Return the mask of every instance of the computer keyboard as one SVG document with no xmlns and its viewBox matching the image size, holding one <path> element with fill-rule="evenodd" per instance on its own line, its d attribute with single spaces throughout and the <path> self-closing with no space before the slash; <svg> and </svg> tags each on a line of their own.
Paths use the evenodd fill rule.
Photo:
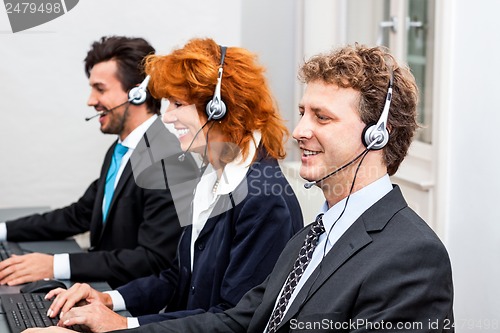
<svg viewBox="0 0 500 333">
<path fill-rule="evenodd" d="M 52 301 L 44 299 L 45 294 L 41 293 L 21 293 L 19 294 L 8 294 L 0 295 L 0 300 L 6 316 L 11 333 L 19 333 L 27 328 L 34 327 L 45 327 L 57 325 L 59 318 L 51 318 L 46 315 Z M 76 325 L 76 326 L 70 328 L 79 332 L 85 332 L 86 330 L 81 325 Z"/>
<path fill-rule="evenodd" d="M 27 328 L 34 327 L 44 327 L 56 325 L 58 321 L 58 318 L 50 318 L 46 315 L 51 302 L 44 299 L 45 294 L 39 293 L 28 294 L 10 294 L 0 295 L 0 299 L 7 318 L 8 324 L 11 330 L 11 333 L 16 333 L 21 332 Z"/>
<path fill-rule="evenodd" d="M 2 261 L 8 258 L 13 254 L 20 255 L 24 254 L 23 250 L 22 250 L 18 244 L 19 243 L 5 241 L 1 241 L 0 244 L 0 261 Z"/>
</svg>

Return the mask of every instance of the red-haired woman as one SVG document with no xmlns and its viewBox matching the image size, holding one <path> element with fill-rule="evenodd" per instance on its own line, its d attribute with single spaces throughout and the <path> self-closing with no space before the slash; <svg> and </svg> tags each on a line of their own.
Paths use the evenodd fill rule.
<svg viewBox="0 0 500 333">
<path fill-rule="evenodd" d="M 183 47 L 165 56 L 152 55 L 146 61 L 146 71 L 151 77 L 149 88 L 154 97 L 168 99 L 170 104 L 162 119 L 176 129 L 183 151 L 200 154 L 203 174 L 194 194 L 191 225 L 187 226 L 179 243 L 176 262 L 171 269 L 163 271 L 160 275 L 135 280 L 109 293 L 100 293 L 83 284 L 75 286 L 67 292 L 53 291 L 49 296 L 60 293 L 51 308 L 53 317 L 62 308 L 63 315 L 60 323 L 65 326 L 84 323 L 95 332 L 136 326 L 151 322 L 172 319 L 205 312 L 219 312 L 234 306 L 248 290 L 264 281 L 288 240 L 303 226 L 301 209 L 293 191 L 282 173 L 277 161 L 285 156 L 284 144 L 288 134 L 273 99 L 264 75 L 264 68 L 257 63 L 255 55 L 242 48 L 220 46 L 211 39 L 193 39 Z M 124 318 L 113 311 L 125 309 L 136 317 Z M 69 308 L 83 298 L 91 304 L 81 307 Z"/>
</svg>

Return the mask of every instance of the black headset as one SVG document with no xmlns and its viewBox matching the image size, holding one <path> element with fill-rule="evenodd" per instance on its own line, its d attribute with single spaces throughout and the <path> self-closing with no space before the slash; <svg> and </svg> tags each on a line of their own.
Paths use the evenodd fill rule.
<svg viewBox="0 0 500 333">
<path fill-rule="evenodd" d="M 150 77 L 150 75 L 147 75 L 141 84 L 131 89 L 128 94 L 128 102 L 134 105 L 139 105 L 143 104 L 146 100 L 147 96 L 147 87 L 149 83 Z"/>
<path fill-rule="evenodd" d="M 206 113 L 208 117 L 207 121 L 214 120 L 219 120 L 223 118 L 226 114 L 227 110 L 225 103 L 221 100 L 221 86 L 223 71 L 224 61 L 227 47 L 223 46 L 220 46 L 221 55 L 221 59 L 220 64 L 218 71 L 217 83 L 215 89 L 213 97 L 206 105 Z"/>
<path fill-rule="evenodd" d="M 365 146 L 371 150 L 379 150 L 385 147 L 389 140 L 389 133 L 387 129 L 388 116 L 392 98 L 393 82 L 394 78 L 392 70 L 390 72 L 390 78 L 389 85 L 382 114 L 376 124 L 368 124 L 365 128 L 362 133 L 362 141 Z"/>
</svg>

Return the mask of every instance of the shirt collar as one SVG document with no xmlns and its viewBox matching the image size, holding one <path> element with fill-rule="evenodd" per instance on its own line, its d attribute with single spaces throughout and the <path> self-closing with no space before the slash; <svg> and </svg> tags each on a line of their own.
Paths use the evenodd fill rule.
<svg viewBox="0 0 500 333">
<path fill-rule="evenodd" d="M 119 140 L 119 143 L 126 147 L 130 150 L 134 150 L 137 146 L 147 130 L 153 123 L 158 117 L 159 116 L 155 114 L 145 121 L 140 125 L 133 130 L 123 141 Z"/>
<path fill-rule="evenodd" d="M 329 210 L 326 200 L 319 212 L 324 213 L 323 220 L 326 232 L 329 238 L 329 242 L 333 244 L 364 212 L 389 192 L 393 189 L 389 176 L 387 174 L 382 177 L 352 194 L 350 195 L 346 207 L 346 202 L 347 198 L 345 198 L 333 206 Z M 345 211 L 343 212 L 345 206 Z"/>
<path fill-rule="evenodd" d="M 245 160 L 240 152 L 236 158 L 225 166 L 218 186 L 216 194 L 219 195 L 228 194 L 236 189 L 236 188 L 241 182 L 245 177 L 256 153 L 259 144 L 261 139 L 261 135 L 260 131 L 254 131 L 252 135 L 253 135 L 253 140 L 249 144 L 249 152 Z"/>
</svg>

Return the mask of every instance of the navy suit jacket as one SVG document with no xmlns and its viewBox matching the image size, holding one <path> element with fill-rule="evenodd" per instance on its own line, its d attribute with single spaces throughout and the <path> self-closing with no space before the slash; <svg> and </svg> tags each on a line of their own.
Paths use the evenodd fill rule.
<svg viewBox="0 0 500 333">
<path fill-rule="evenodd" d="M 284 317 L 276 332 L 432 332 L 453 331 L 453 290 L 450 260 L 443 244 L 423 220 L 408 207 L 398 187 L 395 188 L 361 215 L 335 244 L 299 292 Z M 127 331 L 127 333 L 204 332 L 240 332 L 263 333 L 280 292 L 308 232 L 308 226 L 290 241 L 279 258 L 273 271 L 264 283 L 249 291 L 235 307 L 219 314 L 207 313 L 196 316 L 146 325 Z M 399 325 L 407 325 L 404 330 Z M 319 324 L 324 326 L 305 326 Z"/>
<path fill-rule="evenodd" d="M 282 173 L 276 160 L 264 157 L 265 153 L 261 148 L 259 156 L 249 169 L 245 179 L 231 194 L 221 196 L 195 243 L 194 250 L 194 267 L 191 273 L 190 247 L 192 226 L 186 227 L 179 244 L 175 266 L 170 269 L 163 271 L 160 275 L 139 279 L 117 289 L 124 298 L 128 311 L 139 318 L 140 325 L 151 322 L 182 317 L 207 311 L 220 312 L 234 306 L 246 292 L 263 281 L 271 271 L 279 255 L 291 237 L 303 227 L 303 220 L 300 206 L 292 189 Z M 157 313 L 166 306 L 165 313 Z"/>
<path fill-rule="evenodd" d="M 9 241 L 31 241 L 63 239 L 90 230 L 90 248 L 88 252 L 70 254 L 71 279 L 77 281 L 106 281 L 114 288 L 137 278 L 157 273 L 171 265 L 175 255 L 176 247 L 181 233 L 181 229 L 170 191 L 163 186 L 164 189 L 150 189 L 138 186 L 134 178 L 130 160 L 126 165 L 115 190 L 104 226 L 102 219 L 102 205 L 106 176 L 116 142 L 108 150 L 102 166 L 100 178 L 94 181 L 78 201 L 66 207 L 43 214 L 38 214 L 7 222 L 7 236 Z M 166 129 L 158 118 L 146 133 L 150 133 L 150 142 L 156 136 L 161 137 L 169 151 L 164 157 L 168 157 L 169 172 L 178 174 L 197 167 L 189 154 L 183 163 L 172 157 L 178 155 L 180 151 L 177 138 Z M 139 145 L 131 156 L 148 154 Z M 148 174 L 149 169 L 144 166 L 142 174 Z"/>
</svg>

